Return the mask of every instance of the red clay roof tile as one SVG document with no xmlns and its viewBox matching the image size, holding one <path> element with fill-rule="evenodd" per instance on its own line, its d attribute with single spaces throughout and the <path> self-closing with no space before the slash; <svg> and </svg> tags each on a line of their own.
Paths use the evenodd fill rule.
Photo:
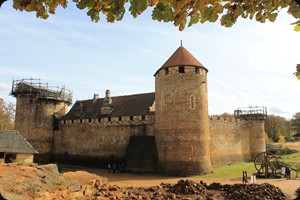
<svg viewBox="0 0 300 200">
<path fill-rule="evenodd" d="M 207 70 L 190 52 L 183 47 L 179 47 L 171 56 L 157 71 L 154 75 L 155 75 L 162 69 L 178 66 L 192 66 L 206 69 Z"/>
</svg>

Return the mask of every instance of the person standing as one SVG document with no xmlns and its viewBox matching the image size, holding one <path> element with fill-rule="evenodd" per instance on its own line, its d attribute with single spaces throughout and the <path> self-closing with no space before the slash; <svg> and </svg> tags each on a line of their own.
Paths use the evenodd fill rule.
<svg viewBox="0 0 300 200">
<path fill-rule="evenodd" d="M 108 166 L 108 173 L 112 172 L 111 171 L 111 163 L 109 161 Z"/>
<path fill-rule="evenodd" d="M 286 168 L 286 176 L 287 180 L 290 179 L 291 179 L 291 169 L 288 165 Z"/>
</svg>

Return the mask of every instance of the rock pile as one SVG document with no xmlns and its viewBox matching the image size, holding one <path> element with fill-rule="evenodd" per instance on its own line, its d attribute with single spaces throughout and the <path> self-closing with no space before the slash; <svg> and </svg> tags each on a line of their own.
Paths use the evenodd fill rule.
<svg viewBox="0 0 300 200">
<path fill-rule="evenodd" d="M 295 200 L 300 200 L 300 187 L 298 188 L 297 189 L 295 193 L 297 197 L 296 196 Z"/>
<path fill-rule="evenodd" d="M 243 199 L 260 200 L 264 199 L 281 200 L 287 199 L 280 189 L 272 185 L 266 183 L 262 184 L 256 184 L 242 185 L 244 184 L 226 185 L 228 184 L 223 185 L 219 183 L 213 183 L 209 185 L 202 182 L 198 183 L 190 180 L 180 180 L 175 184 L 163 183 L 158 186 L 154 186 L 147 188 L 140 188 L 130 187 L 124 188 L 116 186 L 104 185 L 97 194 L 98 197 L 96 199 L 108 198 L 113 199 L 188 199 L 204 199 L 208 200 L 219 199 L 223 199 L 238 200 Z"/>
<path fill-rule="evenodd" d="M 180 180 L 175 184 L 170 186 L 168 190 L 168 191 L 176 194 L 180 194 L 187 195 L 185 194 L 200 195 L 205 195 L 206 193 L 206 189 L 203 185 L 193 182 L 195 181 L 187 180 Z"/>
<path fill-rule="evenodd" d="M 226 185 L 222 185 L 218 183 L 213 183 L 206 188 L 210 189 L 224 191 L 226 192 L 225 195 L 227 199 L 238 200 L 242 199 L 246 199 L 259 200 L 264 199 L 281 200 L 286 199 L 285 195 L 283 193 L 279 188 L 267 183 L 259 184 L 245 184 L 247 185 L 242 184 Z"/>
</svg>

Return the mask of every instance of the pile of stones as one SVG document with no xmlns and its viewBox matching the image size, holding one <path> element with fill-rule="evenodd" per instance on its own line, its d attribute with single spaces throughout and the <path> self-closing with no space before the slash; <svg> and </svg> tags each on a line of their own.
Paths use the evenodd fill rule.
<svg viewBox="0 0 300 200">
<path fill-rule="evenodd" d="M 165 186 L 164 188 L 168 188 L 167 189 L 168 192 L 171 192 L 176 194 L 180 194 L 187 195 L 185 194 L 200 195 L 205 195 L 206 193 L 206 189 L 203 185 L 193 182 L 195 181 L 187 180 L 179 180 L 176 184 L 172 185 L 173 184 L 169 184 L 168 187 Z M 162 184 L 160 185 L 165 185 L 163 184 Z"/>
<path fill-rule="evenodd" d="M 204 200 L 223 199 L 238 200 L 242 199 L 261 200 L 266 200 L 270 199 L 275 200 L 285 200 L 286 198 L 282 191 L 279 188 L 267 183 L 261 184 L 237 184 L 231 185 L 225 184 L 223 185 L 219 183 L 213 183 L 209 185 L 203 182 L 197 183 L 191 180 L 180 180 L 175 184 L 166 183 L 162 183 L 159 185 L 146 188 L 142 188 L 130 187 L 125 188 L 116 186 L 107 185 L 101 188 L 99 191 L 96 199 L 102 199 L 101 197 L 112 199 L 195 199 Z"/>
<path fill-rule="evenodd" d="M 214 190 L 225 191 L 225 195 L 227 199 L 237 200 L 242 199 L 251 199 L 255 200 L 266 199 L 281 200 L 286 198 L 283 192 L 279 188 L 267 183 L 259 184 L 246 184 L 222 185 L 219 183 L 213 183 L 208 186 L 205 187 L 210 190 Z"/>
<path fill-rule="evenodd" d="M 298 188 L 297 189 L 295 193 L 297 196 L 295 200 L 300 200 L 300 187 Z"/>
</svg>

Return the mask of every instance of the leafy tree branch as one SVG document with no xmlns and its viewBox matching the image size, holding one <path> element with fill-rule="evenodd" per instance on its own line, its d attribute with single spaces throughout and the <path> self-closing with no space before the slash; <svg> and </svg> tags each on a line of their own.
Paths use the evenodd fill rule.
<svg viewBox="0 0 300 200">
<path fill-rule="evenodd" d="M 276 20 L 278 14 L 283 8 L 287 8 L 287 12 L 299 20 L 293 23 L 296 31 L 300 31 L 300 9 L 298 0 L 251 0 L 247 1 L 237 0 L 73 0 L 79 9 L 86 10 L 88 15 L 92 21 L 97 22 L 100 20 L 100 13 L 103 14 L 108 22 L 121 21 L 126 11 L 125 5 L 129 4 L 129 12 L 135 18 L 142 14 L 147 8 L 152 7 L 152 19 L 165 22 L 173 22 L 174 25 L 179 27 L 179 30 L 183 30 L 187 26 L 192 26 L 193 24 L 209 22 L 215 22 L 219 19 L 222 26 L 229 27 L 236 23 L 238 18 L 245 18 L 254 19 L 259 22 L 263 23 L 268 20 L 272 22 Z M 36 12 L 37 17 L 45 19 L 49 18 L 49 14 L 55 14 L 55 11 L 58 6 L 67 7 L 67 0 L 13 0 L 13 7 L 18 10 L 31 12 L 32 11 Z"/>
</svg>

